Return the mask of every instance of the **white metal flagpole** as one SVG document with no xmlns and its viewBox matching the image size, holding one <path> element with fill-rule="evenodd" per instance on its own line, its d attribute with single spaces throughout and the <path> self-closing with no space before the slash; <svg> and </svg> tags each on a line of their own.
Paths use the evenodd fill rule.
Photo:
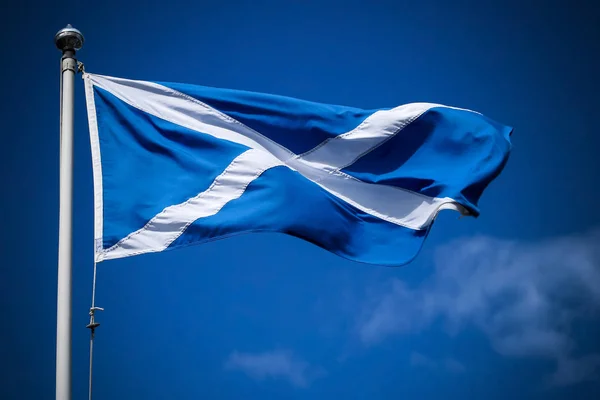
<svg viewBox="0 0 600 400">
<path fill-rule="evenodd" d="M 69 24 L 55 35 L 55 43 L 58 49 L 62 51 L 61 66 L 60 145 L 60 191 L 58 257 L 57 325 L 56 354 L 56 400 L 71 400 L 71 332 L 72 322 L 71 318 L 72 266 L 72 206 L 73 184 L 73 136 L 74 114 L 74 84 L 77 65 L 74 53 L 82 47 L 84 40 L 83 35 Z"/>
</svg>

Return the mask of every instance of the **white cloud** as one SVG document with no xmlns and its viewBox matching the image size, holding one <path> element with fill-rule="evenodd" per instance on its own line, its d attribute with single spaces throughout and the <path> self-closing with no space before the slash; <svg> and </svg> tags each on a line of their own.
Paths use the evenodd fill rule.
<svg viewBox="0 0 600 400">
<path fill-rule="evenodd" d="M 268 378 L 278 378 L 287 380 L 293 385 L 297 387 L 306 387 L 310 382 L 325 373 L 321 368 L 314 368 L 304 361 L 295 358 L 290 351 L 277 350 L 263 353 L 245 353 L 233 352 L 229 357 L 225 364 L 226 369 L 242 371 L 251 377 L 259 381 Z"/>
<path fill-rule="evenodd" d="M 390 335 L 420 331 L 436 320 L 443 321 L 450 332 L 458 332 L 467 324 L 474 325 L 486 333 L 496 351 L 506 356 L 523 357 L 541 357 L 554 360 L 558 366 L 552 380 L 556 384 L 567 384 L 579 382 L 594 375 L 600 367 L 599 355 L 575 358 L 576 343 L 570 332 L 575 321 L 597 314 L 600 308 L 600 230 L 595 230 L 584 235 L 563 237 L 538 243 L 522 243 L 485 237 L 479 237 L 457 240 L 436 250 L 435 263 L 436 272 L 430 280 L 416 288 L 410 288 L 398 280 L 391 280 L 370 299 L 360 319 L 359 334 L 364 343 L 373 344 Z"/>
</svg>

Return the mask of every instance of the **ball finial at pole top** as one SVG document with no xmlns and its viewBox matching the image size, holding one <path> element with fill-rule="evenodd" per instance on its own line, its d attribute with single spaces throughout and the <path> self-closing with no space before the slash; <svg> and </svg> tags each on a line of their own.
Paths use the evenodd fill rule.
<svg viewBox="0 0 600 400">
<path fill-rule="evenodd" d="M 58 31 L 55 36 L 54 39 L 55 44 L 58 49 L 64 52 L 69 50 L 73 51 L 77 51 L 81 49 L 84 42 L 84 38 L 81 32 L 68 24 L 66 27 Z"/>
</svg>

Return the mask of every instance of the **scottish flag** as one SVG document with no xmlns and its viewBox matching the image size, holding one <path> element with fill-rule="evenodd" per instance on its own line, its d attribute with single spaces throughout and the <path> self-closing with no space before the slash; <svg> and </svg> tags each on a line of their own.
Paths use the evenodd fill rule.
<svg viewBox="0 0 600 400">
<path fill-rule="evenodd" d="M 281 232 L 306 240 L 343 257 L 361 262 L 393 266 L 405 264 L 416 256 L 438 212 L 448 208 L 473 217 L 479 214 L 477 203 L 485 188 L 501 171 L 509 155 L 511 128 L 499 124 L 476 112 L 437 104 L 415 103 L 388 109 L 369 110 L 310 102 L 279 96 L 182 84 L 139 81 L 91 74 L 84 74 L 94 173 L 96 261 L 101 261 L 176 248 L 249 232 Z"/>
</svg>

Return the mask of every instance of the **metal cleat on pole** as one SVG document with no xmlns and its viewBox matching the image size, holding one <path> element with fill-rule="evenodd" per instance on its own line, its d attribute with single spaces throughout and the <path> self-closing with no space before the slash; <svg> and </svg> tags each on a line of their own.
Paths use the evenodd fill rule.
<svg viewBox="0 0 600 400">
<path fill-rule="evenodd" d="M 96 322 L 95 319 L 95 311 L 104 311 L 104 309 L 100 307 L 91 307 L 89 313 L 90 317 L 90 321 L 88 325 L 85 327 L 91 330 L 91 336 L 93 340 L 93 338 L 95 333 L 95 329 L 100 326 L 100 323 Z"/>
</svg>

